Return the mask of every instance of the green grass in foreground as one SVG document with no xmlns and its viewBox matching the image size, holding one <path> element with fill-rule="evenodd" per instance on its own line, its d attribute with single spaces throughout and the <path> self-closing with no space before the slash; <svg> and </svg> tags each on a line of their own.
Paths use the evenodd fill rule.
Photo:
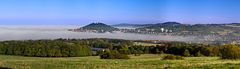
<svg viewBox="0 0 240 69">
<path fill-rule="evenodd" d="M 201 68 L 208 69 L 227 69 L 231 68 L 232 69 L 236 69 L 240 68 L 240 60 L 221 60 L 217 57 L 188 57 L 184 59 L 186 60 L 160 60 L 163 55 L 144 54 L 146 55 L 136 56 L 131 56 L 131 59 L 126 60 L 122 59 L 113 59 L 115 60 L 109 59 L 99 59 L 99 57 L 98 56 L 80 57 L 58 58 L 50 58 L 32 57 L 12 56 L 0 55 L 0 66 L 2 67 L 6 67 L 18 69 L 160 69 L 164 68 L 177 69 L 203 69 Z"/>
</svg>

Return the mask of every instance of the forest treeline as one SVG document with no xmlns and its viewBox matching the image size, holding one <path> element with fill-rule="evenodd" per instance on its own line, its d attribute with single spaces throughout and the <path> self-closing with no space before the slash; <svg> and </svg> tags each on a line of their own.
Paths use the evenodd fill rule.
<svg viewBox="0 0 240 69">
<path fill-rule="evenodd" d="M 0 44 L 0 54 L 9 55 L 33 56 L 36 57 L 74 57 L 85 56 L 100 55 L 100 56 L 104 54 L 106 56 L 106 51 L 108 51 L 107 53 L 111 54 L 113 54 L 108 52 L 114 52 L 115 56 L 117 54 L 118 56 L 123 54 L 127 55 L 132 54 L 138 55 L 145 54 L 164 54 L 162 53 L 168 54 L 172 54 L 180 56 L 190 57 L 199 56 L 220 56 L 223 58 L 229 58 L 229 56 L 233 56 L 233 58 L 235 58 L 240 57 L 240 53 L 234 53 L 240 51 L 240 49 L 238 45 L 228 45 L 220 46 L 214 45 L 194 44 L 190 44 L 182 42 L 159 42 L 155 44 L 160 44 L 162 45 L 149 46 L 135 45 L 133 40 L 110 39 L 97 38 L 93 38 L 91 39 L 65 39 L 45 40 L 32 40 L 12 41 L 1 41 Z M 102 50 L 97 51 L 96 55 L 92 52 L 92 48 L 101 48 Z"/>
<path fill-rule="evenodd" d="M 10 41 L 1 41 L 0 44 L 0 54 L 7 55 L 19 55 L 23 56 L 40 57 L 75 57 L 88 56 L 92 56 L 92 52 L 91 48 L 104 48 L 102 49 L 108 48 L 113 45 L 121 46 L 119 45 L 122 44 L 130 45 L 130 41 L 124 40 L 105 39 L 83 39 L 79 40 L 75 39 L 56 39 L 54 40 L 28 40 Z"/>
<path fill-rule="evenodd" d="M 10 55 L 20 55 L 25 56 L 42 57 L 73 57 L 86 56 L 90 56 L 92 55 L 91 50 L 92 49 L 88 46 L 74 43 L 67 42 L 60 40 L 35 40 L 37 41 L 31 40 L 27 40 L 29 41 L 8 41 L 0 42 L 0 52 L 1 54 Z"/>
</svg>

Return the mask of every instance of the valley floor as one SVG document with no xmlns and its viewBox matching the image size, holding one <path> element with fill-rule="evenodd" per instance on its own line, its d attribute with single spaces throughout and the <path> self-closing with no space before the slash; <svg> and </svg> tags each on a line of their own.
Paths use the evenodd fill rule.
<svg viewBox="0 0 240 69">
<path fill-rule="evenodd" d="M 184 60 L 161 60 L 162 55 L 144 54 L 146 55 L 136 56 L 131 56 L 131 59 L 126 59 L 128 60 L 122 59 L 113 59 L 115 60 L 109 59 L 101 59 L 100 60 L 98 56 L 80 57 L 74 57 L 56 58 L 52 58 L 32 57 L 12 56 L 3 55 L 0 55 L 0 66 L 2 67 L 6 67 L 16 69 L 164 69 L 213 69 L 227 69 L 231 68 L 232 69 L 236 69 L 240 68 L 240 60 L 221 60 L 217 57 L 187 57 L 186 56 Z"/>
</svg>

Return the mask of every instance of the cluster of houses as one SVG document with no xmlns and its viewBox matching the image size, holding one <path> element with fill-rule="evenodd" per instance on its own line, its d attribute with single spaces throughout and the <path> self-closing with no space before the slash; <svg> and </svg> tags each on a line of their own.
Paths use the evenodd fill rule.
<svg viewBox="0 0 240 69">
<path fill-rule="evenodd" d="M 84 32 L 99 33 L 104 33 L 108 32 L 113 33 L 145 33 L 150 34 L 165 33 L 171 33 L 174 31 L 166 29 L 162 28 L 161 27 L 161 31 L 157 31 L 154 29 L 146 29 L 142 30 L 138 29 L 122 29 L 111 31 L 97 30 L 90 30 L 84 29 L 78 28 L 80 29 L 70 29 L 67 31 L 80 32 Z"/>
<path fill-rule="evenodd" d="M 144 30 L 136 29 L 135 32 L 137 33 L 141 33 L 152 34 L 165 33 L 172 33 L 174 31 L 167 29 L 161 28 L 160 31 L 158 31 L 155 29 L 142 29 Z"/>
</svg>

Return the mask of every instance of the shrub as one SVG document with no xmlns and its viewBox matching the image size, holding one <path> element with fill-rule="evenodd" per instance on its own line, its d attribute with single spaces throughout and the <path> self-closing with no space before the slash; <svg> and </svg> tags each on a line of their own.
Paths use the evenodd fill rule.
<svg viewBox="0 0 240 69">
<path fill-rule="evenodd" d="M 197 57 L 199 57 L 204 56 L 204 54 L 203 56 L 199 50 L 195 55 Z"/>
<path fill-rule="evenodd" d="M 130 57 L 129 56 L 124 54 L 120 54 L 119 52 L 114 50 L 114 51 L 106 50 L 102 55 L 101 53 L 100 58 L 103 59 L 130 59 Z"/>
<path fill-rule="evenodd" d="M 220 56 L 220 48 L 223 46 L 213 46 L 209 45 L 211 46 L 202 46 L 200 50 L 201 54 L 205 56 Z"/>
<path fill-rule="evenodd" d="M 183 51 L 183 56 L 188 57 L 190 57 L 192 55 L 190 54 L 188 49 L 185 49 L 184 53 Z"/>
<path fill-rule="evenodd" d="M 166 55 L 168 56 L 165 56 L 161 59 L 164 60 L 184 60 L 184 58 L 180 56 L 170 55 Z"/>
<path fill-rule="evenodd" d="M 140 56 L 143 52 L 140 50 L 134 50 L 133 53 L 135 56 Z"/>
<path fill-rule="evenodd" d="M 239 53 L 240 49 L 238 46 L 234 45 L 227 45 L 223 46 L 220 50 L 222 60 L 223 59 L 240 59 L 240 51 Z"/>
</svg>

